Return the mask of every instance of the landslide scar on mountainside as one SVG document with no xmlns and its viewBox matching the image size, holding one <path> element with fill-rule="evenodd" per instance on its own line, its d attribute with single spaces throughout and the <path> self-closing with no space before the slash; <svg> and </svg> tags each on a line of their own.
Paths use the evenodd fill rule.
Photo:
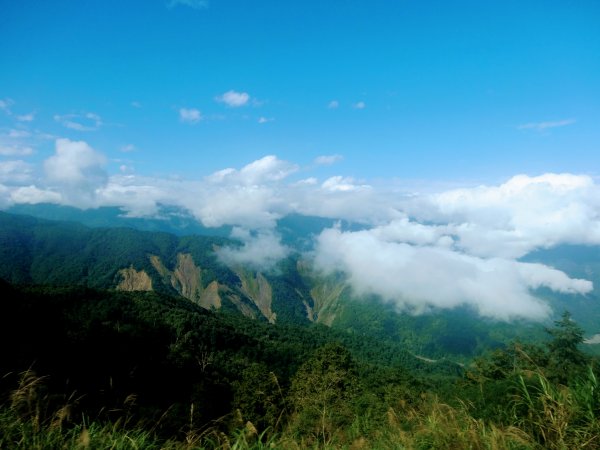
<svg viewBox="0 0 600 450">
<path fill-rule="evenodd" d="M 122 269 L 118 272 L 121 278 L 121 279 L 116 288 L 117 290 L 126 291 L 153 291 L 152 281 L 148 274 L 143 270 L 137 271 L 131 266 L 130 268 Z"/>
<path fill-rule="evenodd" d="M 202 269 L 196 265 L 191 254 L 187 253 L 179 253 L 176 257 L 176 264 L 172 270 L 165 266 L 160 257 L 156 255 L 148 255 L 149 261 L 160 277 L 162 284 L 170 286 L 182 296 L 206 309 L 220 309 L 224 298 L 232 303 L 245 315 L 249 317 L 255 317 L 252 303 L 265 318 L 271 323 L 275 323 L 277 316 L 272 310 L 272 303 L 273 297 L 272 288 L 267 279 L 259 272 L 254 272 L 241 268 L 233 269 L 240 281 L 241 286 L 228 286 L 219 284 L 215 279 L 204 288 L 202 277 Z M 117 286 L 118 290 L 134 291 L 153 290 L 152 281 L 149 275 L 143 270 L 137 271 L 132 267 L 118 271 L 122 279 Z M 244 304 L 243 297 L 247 298 L 252 304 Z"/>
<path fill-rule="evenodd" d="M 179 294 L 207 309 L 220 309 L 222 305 L 222 300 L 219 293 L 219 285 L 216 281 L 212 281 L 206 288 L 203 288 L 202 277 L 202 270 L 194 263 L 192 255 L 188 253 L 179 253 L 177 256 L 177 262 L 175 267 L 172 271 L 166 268 L 158 256 L 154 255 L 149 255 L 149 259 L 152 265 L 161 276 L 166 284 L 170 284 Z"/>
<path fill-rule="evenodd" d="M 239 267 L 234 270 L 241 283 L 241 292 L 245 295 L 254 303 L 265 318 L 271 323 L 275 323 L 277 315 L 271 310 L 272 300 L 272 290 L 271 286 L 265 277 L 258 271 L 255 276 L 254 273 Z"/>
</svg>

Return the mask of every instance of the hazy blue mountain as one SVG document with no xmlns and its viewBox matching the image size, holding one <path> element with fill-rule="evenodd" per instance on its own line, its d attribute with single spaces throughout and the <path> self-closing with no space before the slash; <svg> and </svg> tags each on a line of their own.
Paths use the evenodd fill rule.
<svg viewBox="0 0 600 450">
<path fill-rule="evenodd" d="M 129 227 L 146 231 L 160 231 L 180 235 L 189 235 L 196 234 L 200 235 L 225 237 L 230 235 L 232 227 L 228 226 L 213 228 L 205 227 L 186 211 L 176 207 L 161 205 L 157 217 L 149 218 L 128 217 L 120 207 L 105 207 L 85 209 L 46 203 L 39 204 L 16 204 L 7 209 L 6 212 L 17 214 L 24 214 L 43 219 L 78 222 L 90 227 Z"/>
<path fill-rule="evenodd" d="M 571 277 L 587 279 L 593 282 L 594 288 L 592 292 L 584 296 L 565 295 L 547 290 L 540 290 L 537 294 L 549 300 L 557 313 L 566 310 L 570 311 L 573 317 L 584 329 L 589 334 L 600 333 L 600 246 L 570 245 L 561 245 L 550 249 L 542 249 L 534 252 L 521 259 L 525 261 L 542 263 L 565 272 Z"/>
</svg>

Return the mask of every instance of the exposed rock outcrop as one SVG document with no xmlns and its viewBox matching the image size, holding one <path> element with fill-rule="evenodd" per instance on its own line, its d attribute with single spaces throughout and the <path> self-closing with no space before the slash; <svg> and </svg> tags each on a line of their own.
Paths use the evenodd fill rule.
<svg viewBox="0 0 600 450">
<path fill-rule="evenodd" d="M 130 268 L 122 269 L 118 272 L 121 278 L 121 279 L 116 288 L 117 290 L 126 291 L 152 291 L 152 281 L 148 274 L 144 270 L 138 271 L 131 267 Z"/>
<path fill-rule="evenodd" d="M 222 300 L 220 294 L 220 286 L 217 281 L 212 281 L 204 289 L 202 279 L 202 269 L 196 265 L 191 254 L 187 253 L 178 253 L 177 260 L 175 268 L 171 271 L 164 265 L 159 257 L 155 255 L 150 255 L 149 259 L 152 265 L 162 278 L 165 284 L 169 284 L 181 295 L 207 309 L 220 309 L 222 305 Z"/>
<path fill-rule="evenodd" d="M 271 323 L 275 323 L 276 319 L 276 314 L 271 310 L 272 302 L 272 290 L 271 286 L 265 277 L 259 272 L 255 273 L 242 268 L 238 268 L 234 270 L 241 282 L 241 289 L 242 293 L 252 300 L 264 317 Z"/>
</svg>

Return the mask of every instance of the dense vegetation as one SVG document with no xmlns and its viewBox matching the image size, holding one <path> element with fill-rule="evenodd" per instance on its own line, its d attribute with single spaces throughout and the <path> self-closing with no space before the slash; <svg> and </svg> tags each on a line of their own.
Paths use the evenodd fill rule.
<svg viewBox="0 0 600 450">
<path fill-rule="evenodd" d="M 499 349 L 463 369 L 450 363 L 432 363 L 415 358 L 399 345 L 321 326 L 270 325 L 232 314 L 208 312 L 183 299 L 155 293 L 130 293 L 41 286 L 15 287 L 3 282 L 0 286 L 1 373 L 0 448 L 244 448 L 600 448 L 600 401 L 593 361 L 579 349 L 583 334 L 566 313 L 548 332 L 550 340 L 542 346 L 517 344 Z"/>
<path fill-rule="evenodd" d="M 148 254 L 157 255 L 167 267 L 173 268 L 180 253 L 188 253 L 202 270 L 203 287 L 214 280 L 259 312 L 241 288 L 241 272 L 248 282 L 256 283 L 256 272 L 246 268 L 230 268 L 218 262 L 214 248 L 233 243 L 219 236 L 185 236 L 123 228 L 89 228 L 76 223 L 58 222 L 0 213 L 0 279 L 0 315 L 0 448 L 557 448 L 600 448 L 600 406 L 595 359 L 582 351 L 583 333 L 567 312 L 550 328 L 524 323 L 505 324 L 483 320 L 467 309 L 420 316 L 403 315 L 376 299 L 357 300 L 338 279 L 319 280 L 294 254 L 265 275 L 273 294 L 272 305 L 278 324 L 248 319 L 232 304 L 211 312 L 184 298 L 152 267 Z M 328 224 L 320 220 L 289 217 L 279 223 L 286 241 L 303 248 L 306 236 Z M 341 285 L 339 301 L 329 305 L 329 326 L 309 322 L 305 303 L 316 288 L 324 298 Z M 120 268 L 143 270 L 151 275 L 155 292 L 115 292 Z M 596 273 L 597 255 L 589 251 L 581 269 L 571 266 L 580 251 L 566 248 L 554 255 L 561 268 Z M 595 295 L 570 304 L 581 314 Z M 588 324 L 595 327 L 594 314 L 589 314 Z"/>
</svg>

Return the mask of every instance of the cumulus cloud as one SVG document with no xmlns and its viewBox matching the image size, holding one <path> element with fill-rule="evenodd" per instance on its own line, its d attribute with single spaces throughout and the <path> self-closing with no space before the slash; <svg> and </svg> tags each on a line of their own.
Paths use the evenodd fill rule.
<svg viewBox="0 0 600 450">
<path fill-rule="evenodd" d="M 566 174 L 546 174 L 535 177 L 519 175 L 498 186 L 483 186 L 467 189 L 455 189 L 419 199 L 407 208 L 412 215 L 423 220 L 448 223 L 458 240 L 458 246 L 469 253 L 480 256 L 500 256 L 510 258 L 518 258 L 537 248 L 548 248 L 563 243 L 600 245 L 600 189 L 589 176 Z"/>
<path fill-rule="evenodd" d="M 567 119 L 555 121 L 538 122 L 530 123 L 523 124 L 518 126 L 517 129 L 522 130 L 529 130 L 527 129 L 538 131 L 542 131 L 548 129 L 567 126 L 576 123 L 576 120 L 571 118 L 572 119 Z"/>
<path fill-rule="evenodd" d="M 287 256 L 290 252 L 289 248 L 281 244 L 280 239 L 272 230 L 260 230 L 253 233 L 246 229 L 237 227 L 232 230 L 231 238 L 242 242 L 241 247 L 226 246 L 217 250 L 217 254 L 220 260 L 229 266 L 244 265 L 248 265 L 256 269 L 267 270 L 271 268 L 279 261 Z"/>
<path fill-rule="evenodd" d="M 44 168 L 47 182 L 62 194 L 64 200 L 76 206 L 84 206 L 89 207 L 95 196 L 96 190 L 104 186 L 108 179 L 105 169 L 106 159 L 103 155 L 95 151 L 85 141 L 72 141 L 68 139 L 58 139 L 55 143 L 55 154 L 44 161 Z"/>
<path fill-rule="evenodd" d="M 267 155 L 267 156 L 248 164 L 239 171 L 231 168 L 226 169 L 216 172 L 206 178 L 213 183 L 234 182 L 246 185 L 259 184 L 267 182 L 278 181 L 282 180 L 299 169 L 296 165 L 279 159 L 273 155 Z"/>
<path fill-rule="evenodd" d="M 574 295 L 584 294 L 592 288 L 590 281 L 572 279 L 562 272 L 540 264 L 526 264 L 519 259 L 537 249 L 566 244 L 600 245 L 600 186 L 590 176 L 569 174 L 519 175 L 499 184 L 452 189 L 443 188 L 438 192 L 422 194 L 358 180 L 340 175 L 321 180 L 304 171 L 300 179 L 292 177 L 300 169 L 296 164 L 269 155 L 237 168 L 225 168 L 203 178 L 189 180 L 145 177 L 126 170 L 109 177 L 105 170 L 106 158 L 84 142 L 57 139 L 55 154 L 44 162 L 45 178 L 36 177 L 35 167 L 22 161 L 5 162 L 0 167 L 0 204 L 46 201 L 83 207 L 120 206 L 131 216 L 150 216 L 158 213 L 160 204 L 175 205 L 185 209 L 207 227 L 236 226 L 234 236 L 242 245 L 222 249 L 219 256 L 230 264 L 252 263 L 268 267 L 289 253 L 275 232 L 277 220 L 290 212 L 359 222 L 363 231 L 325 230 L 315 242 L 315 260 L 323 271 L 342 270 L 358 294 L 377 294 L 403 308 L 416 312 L 469 304 L 483 315 L 507 320 L 514 317 L 544 318 L 548 313 L 548 305 L 536 298 L 535 289 L 543 288 Z M 321 163 L 337 158 L 325 155 Z"/>
<path fill-rule="evenodd" d="M 317 165 L 331 165 L 342 160 L 343 160 L 343 156 L 338 154 L 335 154 L 331 155 L 322 155 L 315 158 L 314 163 Z"/>
<path fill-rule="evenodd" d="M 54 115 L 54 120 L 69 129 L 77 131 L 97 131 L 103 124 L 101 117 L 97 114 L 88 112 L 80 114 Z"/>
<path fill-rule="evenodd" d="M 229 107 L 235 108 L 244 106 L 248 104 L 250 97 L 248 93 L 244 92 L 237 92 L 233 90 L 230 90 L 216 97 L 215 100 L 218 102 L 223 103 Z"/>
<path fill-rule="evenodd" d="M 531 290 L 544 286 L 561 292 L 585 294 L 593 288 L 589 281 L 568 278 L 564 273 L 539 264 L 528 264 L 501 258 L 482 258 L 458 252 L 448 248 L 449 241 L 438 245 L 413 245 L 388 238 L 377 230 L 367 230 L 355 232 L 343 232 L 338 228 L 324 230 L 318 238 L 315 261 L 318 268 L 328 273 L 340 271 L 346 274 L 348 281 L 358 295 L 375 294 L 405 310 L 420 313 L 432 308 L 452 308 L 462 305 L 468 305 L 474 308 L 483 316 L 504 320 L 516 318 L 545 319 L 549 314 L 551 308 L 532 294 Z M 417 241 L 431 242 L 433 237 L 417 233 Z M 408 230 L 410 236 L 415 230 Z"/>
<path fill-rule="evenodd" d="M 180 108 L 179 113 L 180 121 L 188 123 L 196 123 L 203 119 L 201 112 L 197 109 L 193 108 Z"/>
<path fill-rule="evenodd" d="M 197 194 L 193 197 L 180 199 L 186 203 L 186 207 L 191 211 L 207 226 L 220 226 L 225 224 L 238 225 L 253 228 L 266 228 L 273 227 L 278 218 L 290 209 L 283 198 L 279 189 L 279 183 L 297 170 L 297 166 L 271 155 L 250 163 L 238 170 L 230 168 L 216 172 L 205 178 L 201 188 L 203 193 L 203 200 L 199 201 Z"/>
<path fill-rule="evenodd" d="M 329 178 L 322 183 L 322 189 L 329 191 L 347 191 L 345 192 L 362 190 L 371 188 L 366 184 L 357 184 L 355 180 L 352 177 L 334 176 Z"/>
</svg>

